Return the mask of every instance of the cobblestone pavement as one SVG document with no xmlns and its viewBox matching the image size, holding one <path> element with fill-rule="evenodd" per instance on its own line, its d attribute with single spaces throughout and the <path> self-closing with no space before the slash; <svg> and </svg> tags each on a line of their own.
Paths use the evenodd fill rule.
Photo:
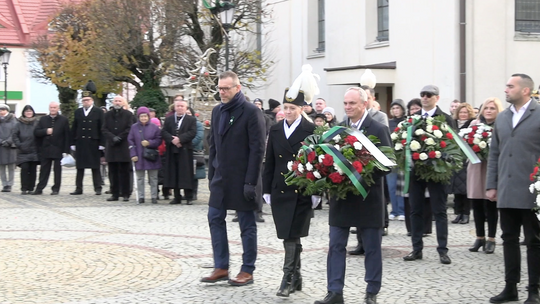
<svg viewBox="0 0 540 304">
<path fill-rule="evenodd" d="M 63 184 L 59 196 L 50 196 L 47 188 L 42 196 L 20 195 L 18 177 L 12 193 L 0 193 L 0 303 L 262 303 L 311 303 L 324 297 L 326 290 L 326 256 L 328 240 L 327 208 L 317 211 L 310 230 L 310 236 L 303 239 L 304 249 L 302 256 L 304 289 L 288 298 L 275 297 L 275 293 L 281 278 L 283 251 L 282 243 L 275 237 L 275 229 L 270 215 L 265 216 L 266 222 L 258 225 L 258 258 L 254 275 L 255 283 L 245 287 L 231 287 L 227 283 L 205 284 L 198 282 L 201 277 L 211 272 L 212 258 L 209 230 L 206 218 L 208 193 L 206 181 L 201 181 L 199 199 L 194 205 L 169 205 L 167 201 L 160 200 L 158 205 L 146 204 L 136 205 L 134 198 L 129 202 L 106 202 L 107 195 L 96 196 L 92 190 L 90 172 L 86 173 L 84 195 L 78 196 L 68 195 L 74 188 L 75 169 L 64 169 Z M 411 250 L 410 240 L 406 235 L 404 222 L 391 221 L 389 235 L 383 238 L 384 269 L 383 286 L 378 298 L 380 303 L 488 303 L 488 298 L 503 289 L 503 264 L 501 239 L 494 254 L 472 253 L 467 250 L 474 240 L 474 225 L 449 225 L 449 255 L 452 259 L 452 265 L 442 265 L 438 259 L 435 236 L 425 237 L 424 260 L 405 263 L 401 258 Z M 362 303 L 365 288 L 363 258 L 349 256 L 347 260 L 347 268 L 344 294 L 346 303 Z M 238 225 L 229 221 L 228 226 L 231 256 L 231 276 L 239 272 L 242 251 Z M 520 297 L 525 300 L 526 271 L 522 271 L 523 281 L 520 286 Z M 356 246 L 355 236 L 351 235 L 349 245 Z M 265 212 L 271 212 L 266 205 Z"/>
</svg>

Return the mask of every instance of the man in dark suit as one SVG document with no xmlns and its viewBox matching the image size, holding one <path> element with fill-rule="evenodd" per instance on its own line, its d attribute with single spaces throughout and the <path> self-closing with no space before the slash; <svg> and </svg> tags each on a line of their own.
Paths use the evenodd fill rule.
<svg viewBox="0 0 540 304">
<path fill-rule="evenodd" d="M 40 159 L 41 165 L 40 169 L 39 182 L 33 195 L 40 195 L 47 184 L 50 174 L 52 164 L 54 163 L 54 182 L 51 195 L 57 195 L 60 191 L 62 172 L 61 161 L 63 154 L 70 153 L 69 148 L 71 141 L 71 136 L 68 119 L 62 115 L 58 114 L 59 110 L 59 103 L 52 101 L 49 105 L 49 110 L 50 114 L 41 118 L 40 119 L 34 130 L 34 134 Z"/>
<path fill-rule="evenodd" d="M 72 129 L 74 144 L 71 149 L 75 150 L 76 166 L 77 170 L 76 179 L 76 190 L 69 194 L 74 195 L 79 195 L 83 194 L 83 186 L 84 170 L 87 168 L 91 169 L 95 195 L 101 195 L 102 190 L 100 168 L 101 150 L 104 150 L 105 141 L 101 131 L 103 123 L 104 112 L 99 108 L 94 106 L 94 100 L 91 92 L 87 91 L 83 91 L 82 96 L 82 103 L 83 107 L 76 110 L 74 114 L 74 119 Z"/>
<path fill-rule="evenodd" d="M 506 101 L 513 104 L 497 116 L 494 126 L 488 161 L 486 189 L 486 197 L 492 201 L 497 201 L 497 207 L 500 213 L 500 224 L 502 232 L 506 287 L 500 294 L 491 298 L 490 303 L 503 303 L 511 301 L 518 301 L 518 294 L 517 285 L 520 281 L 521 263 L 521 254 L 519 240 L 522 226 L 527 248 L 528 290 L 528 297 L 524 304 L 540 304 L 539 292 L 540 268 L 540 223 L 534 210 L 536 195 L 531 193 L 528 188 L 531 182 L 528 174 L 533 170 L 540 155 L 540 138 L 537 133 L 540 128 L 540 107 L 530 93 L 534 88 L 533 80 L 526 74 L 513 74 L 506 84 Z"/>
<path fill-rule="evenodd" d="M 385 205 L 383 190 L 383 177 L 388 172 L 376 171 L 373 176 L 375 183 L 370 187 L 368 196 L 364 199 L 361 195 L 348 194 L 346 199 L 331 199 L 329 212 L 330 240 L 327 262 L 327 296 L 322 300 L 318 301 L 314 304 L 334 304 L 343 303 L 343 290 L 345 277 L 346 259 L 346 248 L 348 240 L 350 227 L 357 227 L 362 239 L 365 251 L 365 279 L 367 285 L 364 303 L 371 304 L 376 304 L 377 295 L 381 287 L 382 277 L 382 252 L 381 247 Z M 347 127 L 356 128 L 364 132 L 365 136 L 374 135 L 381 141 L 380 146 L 391 146 L 390 132 L 386 126 L 374 120 L 368 113 L 367 108 L 368 104 L 367 95 L 362 88 L 349 88 L 345 94 L 344 99 L 344 107 L 348 119 L 344 122 Z"/>
<path fill-rule="evenodd" d="M 209 169 L 208 173 L 210 193 L 208 216 L 214 257 L 214 270 L 210 276 L 202 278 L 202 282 L 211 283 L 229 279 L 228 271 L 229 267 L 229 252 L 226 223 L 225 218 L 228 210 L 237 210 L 244 252 L 242 256 L 243 261 L 240 273 L 234 278 L 229 280 L 229 284 L 236 286 L 241 286 L 253 283 L 253 274 L 257 252 L 257 229 L 254 212 L 258 207 L 255 190 L 261 175 L 261 169 L 265 145 L 265 124 L 262 112 L 254 105 L 248 102 L 241 91 L 241 86 L 237 75 L 229 70 L 219 75 L 218 88 L 222 102 L 212 110 L 212 124 L 209 140 L 210 149 L 209 158 Z"/>
<path fill-rule="evenodd" d="M 437 250 L 439 254 L 441 263 L 450 265 L 451 261 L 447 253 L 448 226 L 446 206 L 447 200 L 446 185 L 440 182 L 426 181 L 419 178 L 412 169 L 411 174 L 409 193 L 409 199 L 411 207 L 411 227 L 413 251 L 402 259 L 406 261 L 412 261 L 422 259 L 424 225 L 423 214 L 424 210 L 425 190 L 427 188 L 430 194 L 430 200 L 433 214 L 435 218 L 438 245 Z M 426 85 L 420 92 L 422 107 L 422 111 L 413 114 L 418 114 L 424 117 L 433 117 L 443 115 L 449 127 L 455 129 L 457 128 L 455 120 L 449 115 L 444 112 L 436 105 L 440 97 L 438 87 L 434 85 Z"/>
<path fill-rule="evenodd" d="M 106 142 L 105 157 L 109 167 L 109 178 L 111 185 L 112 196 L 106 201 L 118 201 L 121 193 L 125 201 L 129 201 L 130 185 L 130 177 L 131 158 L 127 138 L 133 123 L 133 115 L 130 111 L 122 109 L 125 99 L 121 96 L 115 96 L 113 100 L 113 109 L 105 114 L 102 130 Z"/>
<path fill-rule="evenodd" d="M 174 189 L 174 197 L 170 204 L 181 204 L 182 198 L 179 191 L 184 188 L 185 198 L 187 201 L 187 205 L 191 205 L 193 198 L 193 178 L 194 174 L 193 153 L 193 148 L 192 141 L 195 137 L 197 133 L 196 117 L 186 114 L 188 106 L 186 101 L 181 97 L 177 97 L 174 102 L 175 108 L 175 113 L 165 119 L 162 131 L 162 137 L 165 141 L 166 145 L 166 165 L 164 173 L 164 185 L 165 187 Z"/>
</svg>

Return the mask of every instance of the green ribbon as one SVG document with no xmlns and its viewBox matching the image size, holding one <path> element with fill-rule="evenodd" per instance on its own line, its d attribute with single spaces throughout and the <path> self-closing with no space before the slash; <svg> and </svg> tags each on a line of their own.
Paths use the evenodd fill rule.
<svg viewBox="0 0 540 304">
<path fill-rule="evenodd" d="M 464 140 L 461 136 L 460 136 L 450 127 L 448 127 L 448 130 L 452 135 L 457 144 L 472 164 L 477 164 L 481 163 L 481 161 L 477 155 L 472 149 Z"/>
<path fill-rule="evenodd" d="M 407 126 L 407 135 L 405 149 L 405 182 L 403 192 L 405 194 L 407 194 L 409 189 L 410 181 L 410 177 L 412 166 L 412 156 L 410 146 L 411 141 L 414 130 L 414 121 L 412 125 Z"/>
</svg>

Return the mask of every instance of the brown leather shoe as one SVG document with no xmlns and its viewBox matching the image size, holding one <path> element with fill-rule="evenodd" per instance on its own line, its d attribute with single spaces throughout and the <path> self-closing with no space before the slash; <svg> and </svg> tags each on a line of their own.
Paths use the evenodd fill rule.
<svg viewBox="0 0 540 304">
<path fill-rule="evenodd" d="M 210 276 L 204 277 L 200 280 L 201 282 L 208 283 L 214 283 L 219 281 L 228 280 L 229 278 L 228 270 L 226 269 L 222 269 L 216 268 L 211 274 Z"/>
<path fill-rule="evenodd" d="M 242 286 L 246 285 L 254 283 L 253 282 L 253 275 L 246 272 L 241 272 L 234 278 L 229 280 L 228 282 L 230 285 L 237 286 Z"/>
</svg>

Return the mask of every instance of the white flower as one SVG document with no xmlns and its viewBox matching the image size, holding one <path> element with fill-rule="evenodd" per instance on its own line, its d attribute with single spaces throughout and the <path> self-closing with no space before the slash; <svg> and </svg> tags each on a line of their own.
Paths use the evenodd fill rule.
<svg viewBox="0 0 540 304">
<path fill-rule="evenodd" d="M 396 143 L 394 148 L 397 152 L 398 151 L 403 149 L 403 145 L 400 143 Z"/>
<path fill-rule="evenodd" d="M 426 128 L 426 131 L 430 133 L 433 133 L 433 126 L 432 125 L 428 125 Z"/>
<path fill-rule="evenodd" d="M 312 144 L 311 144 L 308 146 L 312 149 L 314 149 L 314 145 Z"/>
<path fill-rule="evenodd" d="M 340 151 L 341 147 L 337 144 L 333 146 L 335 147 L 334 148 L 339 151 Z"/>
<path fill-rule="evenodd" d="M 410 144 L 410 147 L 412 151 L 416 151 L 420 149 L 421 147 L 420 143 L 418 141 L 414 140 L 412 140 Z"/>
<path fill-rule="evenodd" d="M 304 166 L 300 163 L 299 162 L 298 168 L 298 172 L 303 173 L 304 171 Z"/>
<path fill-rule="evenodd" d="M 442 138 L 443 134 L 440 130 L 435 130 L 433 133 L 436 138 Z"/>
<path fill-rule="evenodd" d="M 480 133 L 475 133 L 473 137 L 476 138 L 480 139 L 483 138 L 482 134 L 481 133 L 479 134 Z"/>
<path fill-rule="evenodd" d="M 474 138 L 473 143 L 473 144 L 477 145 L 482 141 L 478 138 Z"/>
<path fill-rule="evenodd" d="M 322 154 L 318 156 L 319 163 L 322 163 L 324 159 L 325 155 L 323 154 Z"/>
<path fill-rule="evenodd" d="M 320 173 L 318 171 L 314 171 L 313 173 L 316 178 L 319 179 L 322 177 Z"/>
<path fill-rule="evenodd" d="M 290 171 L 292 171 L 292 167 L 294 162 L 293 161 L 289 161 L 287 164 L 287 169 Z"/>
<path fill-rule="evenodd" d="M 415 131 L 415 135 L 420 136 L 424 134 L 425 134 L 424 130 L 420 129 L 418 129 Z"/>
<path fill-rule="evenodd" d="M 308 171 L 313 171 L 313 165 L 312 164 L 308 162 L 306 165 L 307 172 Z"/>
<path fill-rule="evenodd" d="M 354 146 L 354 149 L 359 150 L 361 150 L 363 147 L 361 143 L 359 142 L 355 142 L 353 146 Z"/>
<path fill-rule="evenodd" d="M 478 145 L 481 149 L 485 149 L 487 147 L 487 143 L 483 141 L 481 141 Z"/>
<path fill-rule="evenodd" d="M 530 193 L 534 194 L 535 192 L 535 184 L 533 183 L 534 184 L 530 184 L 529 189 Z"/>
<path fill-rule="evenodd" d="M 442 123 L 440 128 L 444 131 L 446 131 L 444 132 L 448 131 L 447 125 L 444 123 Z"/>
<path fill-rule="evenodd" d="M 397 127 L 401 128 L 403 125 L 404 121 L 402 121 L 398 123 Z"/>
<path fill-rule="evenodd" d="M 332 139 L 336 142 L 339 142 L 341 138 L 339 134 L 337 135 Z"/>
<path fill-rule="evenodd" d="M 460 132 L 461 134 L 461 131 L 465 133 L 466 134 L 467 134 L 472 132 L 472 128 L 465 128 L 464 130 L 463 128 Z"/>
<path fill-rule="evenodd" d="M 391 135 L 391 139 L 394 141 L 398 139 L 399 137 L 397 133 L 392 133 Z"/>
<path fill-rule="evenodd" d="M 540 202 L 540 194 L 538 194 L 536 199 L 536 203 L 539 204 Z"/>
<path fill-rule="evenodd" d="M 403 132 L 402 135 L 402 139 L 406 139 L 407 137 L 407 132 Z"/>
<path fill-rule="evenodd" d="M 536 181 L 534 184 L 535 189 L 538 191 L 540 191 L 540 181 Z"/>
<path fill-rule="evenodd" d="M 439 158 L 442 156 L 442 155 L 440 151 L 435 151 L 435 155 L 437 155 L 434 157 Z"/>
<path fill-rule="evenodd" d="M 429 145 L 435 145 L 436 143 L 433 138 L 427 138 L 425 141 L 426 144 Z"/>
<path fill-rule="evenodd" d="M 426 122 L 429 124 L 432 124 L 433 120 L 433 117 L 429 116 L 426 118 Z"/>
<path fill-rule="evenodd" d="M 420 157 L 419 155 L 420 160 L 426 160 L 428 159 L 428 155 L 425 153 L 420 153 Z"/>
<path fill-rule="evenodd" d="M 344 173 L 341 169 L 337 164 L 338 163 L 334 163 L 334 164 L 333 166 L 336 171 L 341 175 L 345 174 Z"/>
</svg>

